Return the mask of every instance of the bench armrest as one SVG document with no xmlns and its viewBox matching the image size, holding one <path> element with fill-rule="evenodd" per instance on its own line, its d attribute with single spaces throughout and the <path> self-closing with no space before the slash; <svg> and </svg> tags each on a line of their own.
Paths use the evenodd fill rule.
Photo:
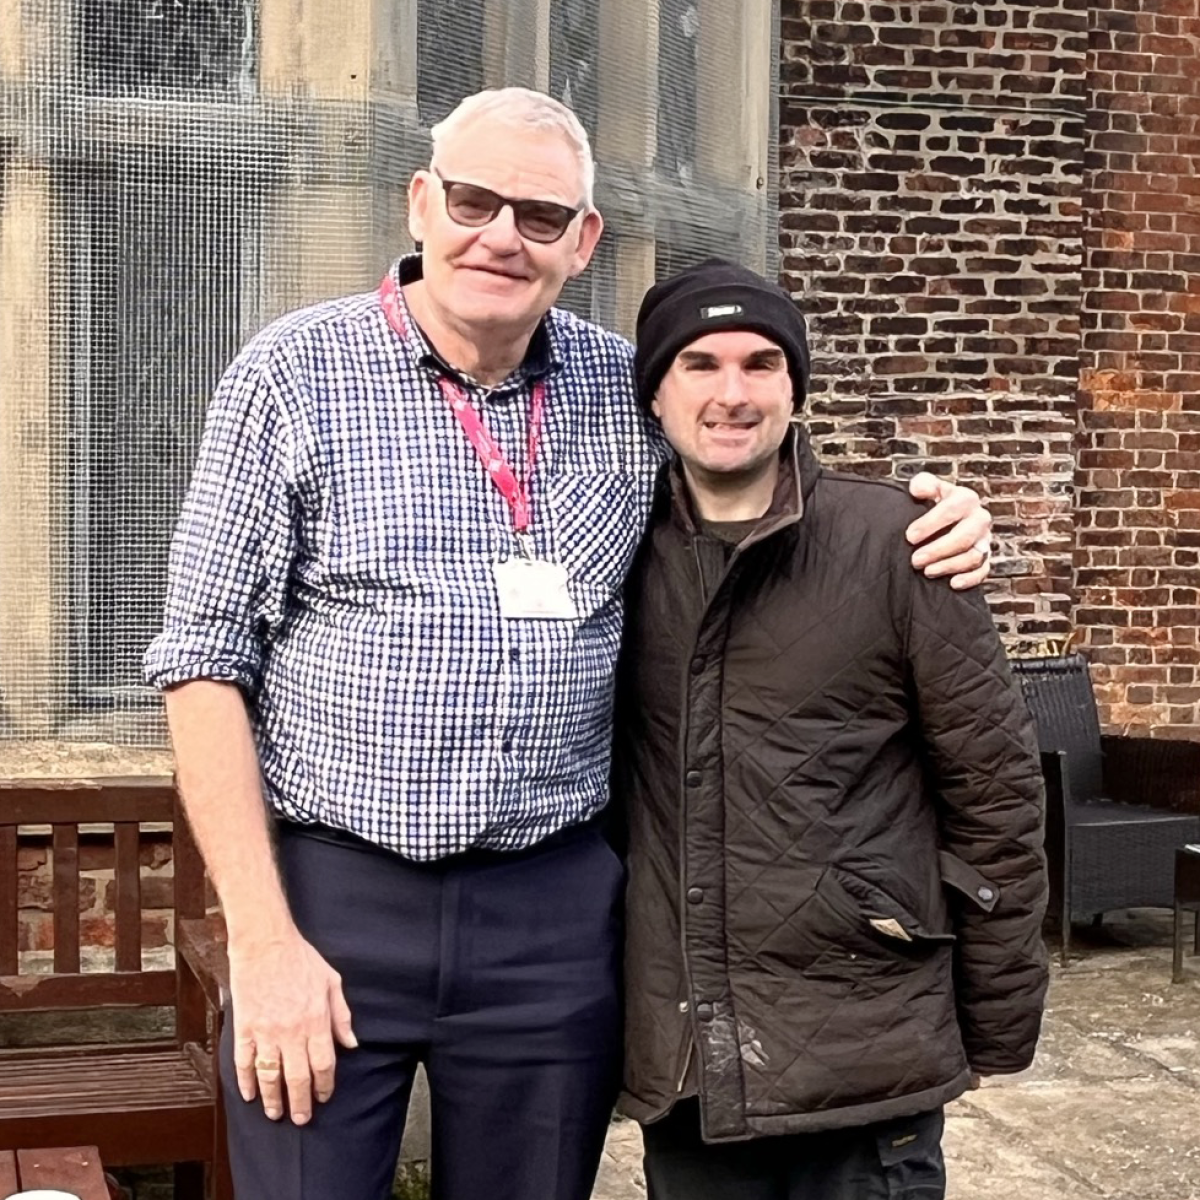
<svg viewBox="0 0 1200 1200">
<path fill-rule="evenodd" d="M 176 949 L 198 981 L 211 1008 L 219 1012 L 229 993 L 229 968 L 227 952 L 227 939 L 224 919 L 219 915 L 214 914 L 201 918 L 182 919 L 177 922 L 176 937 Z"/>
</svg>

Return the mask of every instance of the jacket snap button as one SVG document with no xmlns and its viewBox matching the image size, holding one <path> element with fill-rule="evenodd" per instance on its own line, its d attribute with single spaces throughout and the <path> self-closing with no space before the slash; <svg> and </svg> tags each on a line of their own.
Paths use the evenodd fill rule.
<svg viewBox="0 0 1200 1200">
<path fill-rule="evenodd" d="M 687 901 L 691 904 L 696 905 L 701 903 L 704 898 L 704 893 L 702 889 L 698 887 L 692 887 L 687 892 Z"/>
<path fill-rule="evenodd" d="M 698 787 L 701 782 L 701 773 L 697 770 L 692 770 L 687 772 L 685 780 L 687 787 Z"/>
<path fill-rule="evenodd" d="M 980 887 L 977 891 L 978 897 L 985 902 L 993 899 L 995 893 L 990 887 Z"/>
<path fill-rule="evenodd" d="M 698 675 L 704 671 L 704 662 L 702 658 L 697 657 L 692 659 L 690 667 L 691 673 L 694 675 Z"/>
<path fill-rule="evenodd" d="M 686 1014 L 689 1010 L 689 1003 L 687 1000 L 679 1001 L 678 1009 L 681 1014 Z"/>
<path fill-rule="evenodd" d="M 696 1012 L 698 1017 L 702 1020 L 711 1020 L 714 1015 L 713 1004 L 704 1002 L 697 1005 Z"/>
</svg>

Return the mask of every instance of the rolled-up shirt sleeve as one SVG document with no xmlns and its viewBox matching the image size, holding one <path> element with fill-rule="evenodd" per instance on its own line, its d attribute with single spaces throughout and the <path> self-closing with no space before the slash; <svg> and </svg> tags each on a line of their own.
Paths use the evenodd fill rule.
<svg viewBox="0 0 1200 1200">
<path fill-rule="evenodd" d="M 144 654 L 145 680 L 159 689 L 198 678 L 235 682 L 252 695 L 260 683 L 265 645 L 285 617 L 289 577 L 297 540 L 293 499 L 290 441 L 280 399 L 280 380 L 273 375 L 270 350 L 252 343 L 226 371 L 208 408 L 199 456 L 172 540 L 163 630 Z"/>
</svg>

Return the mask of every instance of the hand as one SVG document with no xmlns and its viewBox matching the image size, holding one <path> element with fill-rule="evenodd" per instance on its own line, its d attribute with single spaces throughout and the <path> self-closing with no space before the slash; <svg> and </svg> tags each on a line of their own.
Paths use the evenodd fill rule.
<svg viewBox="0 0 1200 1200">
<path fill-rule="evenodd" d="M 922 471 L 910 481 L 910 494 L 916 499 L 936 501 L 935 507 L 909 526 L 906 535 L 910 543 L 919 544 L 947 529 L 943 536 L 917 550 L 912 557 L 913 566 L 931 578 L 951 575 L 950 585 L 957 590 L 972 588 L 983 582 L 990 572 L 992 518 L 975 491 L 967 487 L 955 485 Z"/>
<path fill-rule="evenodd" d="M 333 1093 L 335 1064 L 334 1038 L 347 1049 L 358 1046 L 351 1027 L 351 1015 L 342 990 L 341 978 L 297 931 L 282 938 L 239 946 L 231 942 L 229 952 L 235 1066 L 240 1094 L 249 1103 L 260 1093 L 266 1115 L 274 1121 L 283 1118 L 286 1108 L 295 1124 L 302 1125 L 311 1120 L 313 1094 L 319 1102 L 326 1102 Z"/>
</svg>

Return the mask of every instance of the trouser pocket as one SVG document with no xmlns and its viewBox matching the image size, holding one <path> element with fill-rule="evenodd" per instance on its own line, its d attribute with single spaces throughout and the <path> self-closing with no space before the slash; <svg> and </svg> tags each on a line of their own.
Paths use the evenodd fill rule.
<svg viewBox="0 0 1200 1200">
<path fill-rule="evenodd" d="M 876 1143 L 889 1200 L 944 1200 L 946 1192 L 946 1175 L 941 1143 L 944 1126 L 944 1111 L 940 1108 L 933 1111 L 876 1125 Z"/>
</svg>

